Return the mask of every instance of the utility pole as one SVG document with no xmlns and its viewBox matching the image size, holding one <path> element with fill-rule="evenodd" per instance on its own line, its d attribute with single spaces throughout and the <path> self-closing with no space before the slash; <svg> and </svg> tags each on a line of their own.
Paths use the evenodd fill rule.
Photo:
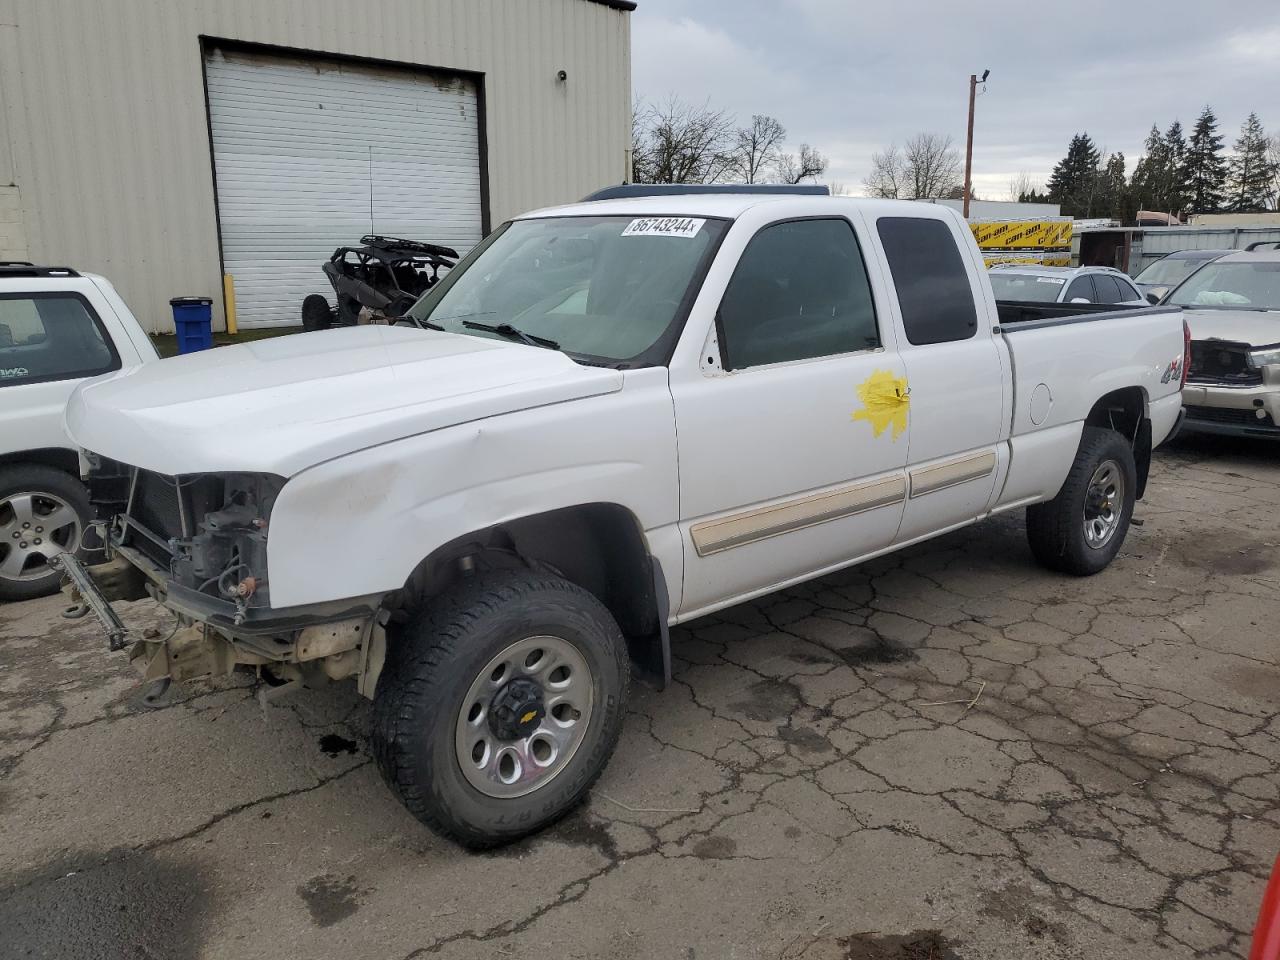
<svg viewBox="0 0 1280 960">
<path fill-rule="evenodd" d="M 980 79 L 976 74 L 969 76 L 969 97 L 964 186 L 963 197 L 963 216 L 967 219 L 970 213 L 970 204 L 971 196 L 973 135 L 976 97 L 976 89 L 979 83 L 985 83 L 991 71 L 985 69 Z"/>
</svg>

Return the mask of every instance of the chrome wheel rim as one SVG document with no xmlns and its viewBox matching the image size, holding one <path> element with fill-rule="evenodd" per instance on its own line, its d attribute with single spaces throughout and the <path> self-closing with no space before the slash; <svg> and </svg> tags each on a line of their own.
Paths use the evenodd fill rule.
<svg viewBox="0 0 1280 960">
<path fill-rule="evenodd" d="M 60 496 L 44 491 L 28 491 L 8 495 L 0 500 L 0 580 L 24 582 L 42 579 L 55 572 L 49 564 L 50 559 L 64 552 L 79 550 L 82 531 L 81 520 L 74 508 Z"/>
<path fill-rule="evenodd" d="M 1101 549 L 1110 543 L 1120 526 L 1124 506 L 1125 486 L 1124 476 L 1118 463 L 1112 460 L 1106 460 L 1097 467 L 1089 483 L 1086 494 L 1084 512 L 1084 532 L 1086 541 L 1091 548 Z"/>
<path fill-rule="evenodd" d="M 457 761 L 469 784 L 485 795 L 498 798 L 517 798 L 545 786 L 566 768 L 583 741 L 592 716 L 594 683 L 588 663 L 575 646 L 564 639 L 551 636 L 534 636 L 515 642 L 491 659 L 471 683 L 457 714 L 455 744 Z"/>
</svg>

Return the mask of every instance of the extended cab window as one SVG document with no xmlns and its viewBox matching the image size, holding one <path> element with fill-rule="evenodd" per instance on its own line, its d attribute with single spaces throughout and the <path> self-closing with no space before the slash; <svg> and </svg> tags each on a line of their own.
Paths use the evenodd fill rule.
<svg viewBox="0 0 1280 960">
<path fill-rule="evenodd" d="M 952 232 L 947 223 L 941 220 L 921 217 L 882 217 L 876 223 L 893 279 L 908 340 L 911 344 L 922 345 L 964 340 L 973 336 L 977 329 L 977 315 L 971 283 Z"/>
<path fill-rule="evenodd" d="M 734 369 L 841 354 L 880 346 L 871 291 L 857 240 L 848 220 L 834 218 L 784 222 L 764 227 L 750 241 L 738 263 L 720 306 L 719 321 L 725 367 Z"/>
<path fill-rule="evenodd" d="M 88 306 L 80 297 L 62 294 L 34 294 L 23 296 L 0 296 L 0 388 L 27 383 L 89 377 L 120 368 L 119 358 L 102 331 L 101 325 Z"/>
</svg>

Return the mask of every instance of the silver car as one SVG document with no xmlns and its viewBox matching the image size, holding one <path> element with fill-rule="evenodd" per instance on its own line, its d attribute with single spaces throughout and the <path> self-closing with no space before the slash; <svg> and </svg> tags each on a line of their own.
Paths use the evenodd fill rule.
<svg viewBox="0 0 1280 960">
<path fill-rule="evenodd" d="M 1191 431 L 1280 439 L 1280 250 L 1258 250 L 1227 255 L 1195 272 L 1166 298 L 1166 305 L 1183 307 L 1191 338 L 1188 374 L 1183 396 L 1186 417 L 1183 429 Z"/>
<path fill-rule="evenodd" d="M 1207 264 L 1236 251 L 1228 249 L 1191 249 L 1171 253 L 1150 264 L 1133 279 L 1135 283 L 1151 303 L 1159 303 L 1179 284 L 1192 274 Z"/>
<path fill-rule="evenodd" d="M 1111 304 L 1131 306 L 1148 305 L 1148 301 L 1129 277 L 1118 269 L 1098 266 L 1066 267 L 1003 264 L 990 267 L 989 276 L 997 301 Z"/>
</svg>

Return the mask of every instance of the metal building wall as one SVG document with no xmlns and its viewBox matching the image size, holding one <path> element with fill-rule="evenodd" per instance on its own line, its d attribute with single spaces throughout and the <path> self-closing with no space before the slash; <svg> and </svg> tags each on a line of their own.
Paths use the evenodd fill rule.
<svg viewBox="0 0 1280 960">
<path fill-rule="evenodd" d="M 168 298 L 181 294 L 213 296 L 216 319 L 222 316 L 219 248 L 202 70 L 202 37 L 484 74 L 490 214 L 493 225 L 526 209 L 577 199 L 594 188 L 624 180 L 630 137 L 630 14 L 589 0 L 207 0 L 0 0 L 0 137 L 0 188 L 11 155 L 28 252 L 36 261 L 68 263 L 108 276 L 151 331 L 170 329 Z"/>
<path fill-rule="evenodd" d="M 1259 241 L 1280 241 L 1280 227 L 1206 227 L 1187 226 L 1151 228 L 1141 232 L 1141 249 L 1135 250 L 1136 256 L 1131 256 L 1130 273 L 1134 276 L 1147 266 L 1166 255 L 1180 250 L 1199 249 L 1243 249 L 1251 243 Z"/>
</svg>

